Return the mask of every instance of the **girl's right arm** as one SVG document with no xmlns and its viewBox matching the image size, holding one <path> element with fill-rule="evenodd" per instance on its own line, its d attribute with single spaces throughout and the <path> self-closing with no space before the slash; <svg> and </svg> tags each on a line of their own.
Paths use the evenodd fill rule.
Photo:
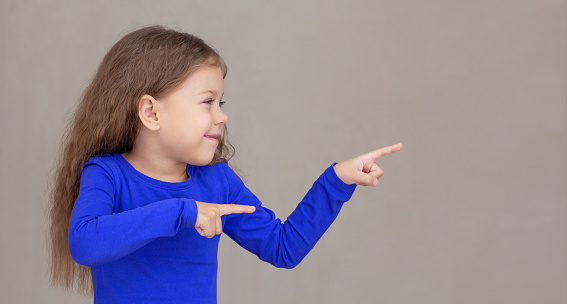
<svg viewBox="0 0 567 304">
<path fill-rule="evenodd" d="M 114 213 L 114 185 L 111 175 L 103 168 L 96 164 L 91 164 L 84 167 L 82 172 L 80 192 L 73 209 L 69 229 L 69 248 L 72 256 L 77 263 L 87 266 L 92 266 L 109 262 L 116 260 L 142 247 L 158 237 L 175 235 L 179 230 L 184 228 L 195 227 L 197 212 L 196 202 L 191 199 L 169 199 L 156 202 L 124 212 Z"/>
</svg>

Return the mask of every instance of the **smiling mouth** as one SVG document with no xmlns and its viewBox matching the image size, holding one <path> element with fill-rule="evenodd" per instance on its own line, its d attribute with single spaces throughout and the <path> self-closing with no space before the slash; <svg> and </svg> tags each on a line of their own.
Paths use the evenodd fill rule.
<svg viewBox="0 0 567 304">
<path fill-rule="evenodd" d="M 219 141 L 219 139 L 217 139 L 221 136 L 219 135 L 205 135 L 204 137 L 211 140 L 212 141 L 216 142 L 217 144 Z"/>
</svg>

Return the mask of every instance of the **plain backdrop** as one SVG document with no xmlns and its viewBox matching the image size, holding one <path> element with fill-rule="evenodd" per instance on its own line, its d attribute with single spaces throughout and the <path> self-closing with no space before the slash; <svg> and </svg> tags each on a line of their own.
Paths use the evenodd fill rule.
<svg viewBox="0 0 567 304">
<path fill-rule="evenodd" d="M 283 220 L 288 216 L 316 179 L 328 165 L 386 145 L 403 142 L 404 150 L 377 161 L 385 172 L 377 189 L 359 187 L 328 232 L 299 266 L 292 270 L 281 270 L 264 263 L 224 235 L 219 250 L 218 303 L 563 303 L 567 300 L 566 121 L 566 2 L 557 0 L 509 0 L 451 1 L 447 0 L 331 1 L 5 1 L 0 2 L 0 303 L 93 303 L 91 299 L 48 286 L 45 238 L 45 213 L 50 175 L 63 132 L 82 92 L 108 49 L 125 34 L 144 25 L 161 24 L 200 36 L 217 50 L 228 64 L 225 93 L 229 132 L 237 153 L 232 163 L 240 169 L 248 187 Z"/>
</svg>

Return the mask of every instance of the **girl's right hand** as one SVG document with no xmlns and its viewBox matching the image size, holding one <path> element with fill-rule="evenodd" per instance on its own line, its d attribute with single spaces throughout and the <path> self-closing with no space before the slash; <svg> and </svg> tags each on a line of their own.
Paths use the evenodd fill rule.
<svg viewBox="0 0 567 304">
<path fill-rule="evenodd" d="M 254 206 L 229 204 L 221 204 L 207 203 L 196 201 L 198 212 L 195 228 L 200 235 L 209 238 L 211 238 L 222 233 L 222 225 L 221 216 L 230 214 L 249 213 L 253 213 L 256 209 Z"/>
</svg>

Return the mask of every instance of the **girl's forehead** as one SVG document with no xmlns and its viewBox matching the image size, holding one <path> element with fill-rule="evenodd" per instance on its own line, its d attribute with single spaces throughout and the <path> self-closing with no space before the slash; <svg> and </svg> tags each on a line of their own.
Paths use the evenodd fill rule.
<svg viewBox="0 0 567 304">
<path fill-rule="evenodd" d="M 192 79 L 201 80 L 211 78 L 217 78 L 220 76 L 221 80 L 223 76 L 221 68 L 217 66 L 207 66 L 209 65 L 198 68 L 194 71 L 188 75 L 187 79 Z"/>
<path fill-rule="evenodd" d="M 223 74 L 221 68 L 216 66 L 207 66 L 198 69 L 189 75 L 181 85 L 178 89 L 195 94 L 203 94 L 208 93 L 217 95 L 223 93 Z"/>
</svg>

